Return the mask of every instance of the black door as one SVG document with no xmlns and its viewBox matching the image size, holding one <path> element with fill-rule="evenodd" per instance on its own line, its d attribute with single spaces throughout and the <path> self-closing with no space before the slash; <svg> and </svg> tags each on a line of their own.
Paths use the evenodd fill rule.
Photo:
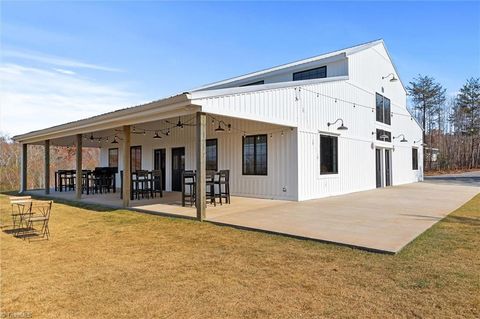
<svg viewBox="0 0 480 319">
<path fill-rule="evenodd" d="M 155 149 L 154 152 L 154 170 L 161 170 L 162 178 L 162 190 L 165 190 L 166 180 L 166 153 L 165 149 Z"/>
<path fill-rule="evenodd" d="M 181 183 L 182 172 L 184 171 L 185 167 L 185 150 L 184 146 L 179 148 L 172 148 L 172 191 L 180 191 L 182 190 Z"/>
<path fill-rule="evenodd" d="M 381 168 L 381 151 L 380 149 L 376 149 L 376 187 L 378 188 L 382 186 L 381 183 L 382 179 L 381 174 L 382 173 Z"/>
<path fill-rule="evenodd" d="M 391 169 L 390 150 L 387 150 L 386 148 L 385 153 L 385 184 L 386 186 L 390 186 L 391 184 Z"/>
</svg>

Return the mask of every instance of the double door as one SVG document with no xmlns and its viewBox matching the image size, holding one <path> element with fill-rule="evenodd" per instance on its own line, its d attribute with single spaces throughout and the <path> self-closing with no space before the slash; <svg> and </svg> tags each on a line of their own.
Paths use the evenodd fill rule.
<svg viewBox="0 0 480 319">
<path fill-rule="evenodd" d="M 384 187 L 392 185 L 392 162 L 391 149 L 381 148 L 375 148 L 375 157 L 376 165 L 375 164 L 376 171 L 376 188 Z"/>
</svg>

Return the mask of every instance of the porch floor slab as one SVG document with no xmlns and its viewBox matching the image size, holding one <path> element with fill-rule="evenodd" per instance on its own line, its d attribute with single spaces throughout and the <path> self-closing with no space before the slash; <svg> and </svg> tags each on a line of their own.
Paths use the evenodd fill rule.
<svg viewBox="0 0 480 319">
<path fill-rule="evenodd" d="M 284 202 L 274 206 L 257 209 L 253 207 L 245 209 L 240 213 L 224 214 L 220 216 L 207 216 L 209 221 L 224 224 L 267 231 L 340 244 L 385 253 L 397 253 L 410 242 L 437 222 L 480 192 L 479 187 L 422 183 L 410 184 L 366 191 L 302 202 Z"/>
<path fill-rule="evenodd" d="M 423 182 L 366 191 L 302 202 L 297 202 L 237 197 L 233 197 L 230 205 L 207 206 L 207 221 L 219 224 L 329 242 L 385 253 L 396 253 L 427 229 L 480 192 L 480 188 L 475 186 L 453 185 Z M 195 218 L 196 210 L 192 207 L 182 207 L 180 193 L 165 192 L 164 197 L 155 199 L 132 201 L 131 209 L 145 212 L 162 214 L 187 218 Z M 121 203 L 118 193 L 114 194 L 85 195 L 81 202 L 104 205 L 121 208 Z M 52 192 L 50 197 L 73 200 L 75 195 L 73 192 Z M 43 191 L 38 190 L 29 193 L 45 196 Z"/>
</svg>

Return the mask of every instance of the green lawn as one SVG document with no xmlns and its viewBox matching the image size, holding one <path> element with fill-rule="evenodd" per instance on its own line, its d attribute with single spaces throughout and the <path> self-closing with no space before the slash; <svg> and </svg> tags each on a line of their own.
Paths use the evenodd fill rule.
<svg viewBox="0 0 480 319">
<path fill-rule="evenodd" d="M 480 318 L 480 194 L 476 197 L 423 234 L 397 255 L 382 255 L 333 245 L 223 227 L 188 220 L 167 218 L 119 210 L 113 211 L 91 206 L 82 208 L 55 203 L 52 215 L 50 240 L 30 242 L 15 238 L 4 232 L 0 233 L 1 257 L 1 308 L 3 314 L 23 312 L 31 313 L 32 318 L 238 318 L 332 318 L 363 317 Z M 8 197 L 0 196 L 2 223 L 9 223 Z"/>
</svg>

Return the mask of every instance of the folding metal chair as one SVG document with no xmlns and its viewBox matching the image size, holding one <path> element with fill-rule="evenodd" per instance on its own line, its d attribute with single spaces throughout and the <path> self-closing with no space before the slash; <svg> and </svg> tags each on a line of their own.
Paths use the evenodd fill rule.
<svg viewBox="0 0 480 319">
<path fill-rule="evenodd" d="M 11 207 L 12 227 L 12 233 L 16 236 L 21 229 L 27 216 L 27 215 L 31 214 L 31 205 L 32 201 L 31 196 L 11 196 L 9 198 Z"/>
<path fill-rule="evenodd" d="M 31 207 L 32 214 L 29 215 L 26 220 L 27 225 L 27 229 L 34 230 L 33 224 L 38 223 L 42 225 L 40 232 L 42 234 L 42 238 L 47 237 L 48 240 L 50 234 L 49 229 L 49 222 L 51 211 L 53 201 L 33 201 Z"/>
</svg>

